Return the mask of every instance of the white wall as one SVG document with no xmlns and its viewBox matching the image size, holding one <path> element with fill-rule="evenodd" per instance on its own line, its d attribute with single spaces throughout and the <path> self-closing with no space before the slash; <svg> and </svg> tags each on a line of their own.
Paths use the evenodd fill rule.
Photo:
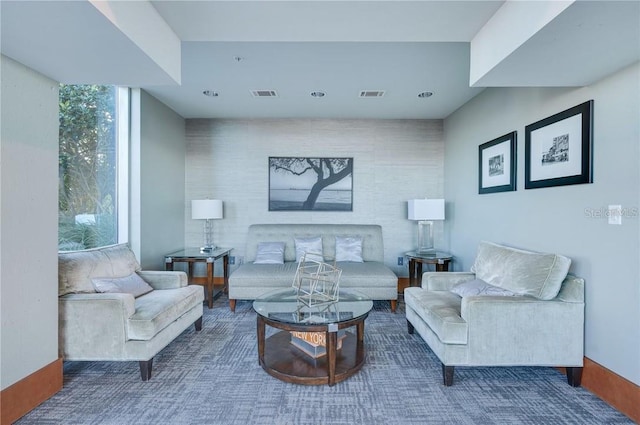
<svg viewBox="0 0 640 425">
<path fill-rule="evenodd" d="M 132 138 L 132 185 L 131 198 L 133 216 L 132 221 L 131 241 L 143 269 L 152 270 L 164 270 L 164 254 L 183 248 L 184 238 L 185 185 L 185 120 L 165 105 L 144 91 L 140 90 L 132 90 L 132 109 L 136 109 L 132 116 L 140 121 L 134 126 L 136 134 Z"/>
<path fill-rule="evenodd" d="M 190 246 L 199 246 L 202 242 L 202 222 L 191 219 L 190 200 L 210 197 L 224 201 L 224 219 L 214 221 L 214 242 L 218 245 L 236 248 L 231 255 L 244 256 L 247 226 L 256 223 L 349 223 L 380 224 L 383 228 L 386 264 L 400 275 L 407 276 L 407 266 L 397 267 L 397 258 L 416 246 L 417 224 L 407 220 L 406 200 L 419 197 L 441 197 L 443 193 L 443 158 L 442 121 L 412 120 L 291 120 L 187 120 L 186 198 L 187 206 L 185 243 Z M 268 212 L 268 156 L 354 157 L 353 194 L 353 212 Z M 442 242 L 442 225 L 436 235 L 436 245 Z"/>
<path fill-rule="evenodd" d="M 1 97 L 0 186 L 0 313 L 1 317 L 0 338 L 0 388 L 4 389 L 56 360 L 58 356 L 57 267 L 58 121 L 58 84 L 5 56 L 1 56 Z"/>
<path fill-rule="evenodd" d="M 488 240 L 534 250 L 564 254 L 573 260 L 571 272 L 586 279 L 586 303 L 585 356 L 635 383 L 640 384 L 640 288 L 639 256 L 640 232 L 638 215 L 624 219 L 621 226 L 609 225 L 606 218 L 592 218 L 587 209 L 598 210 L 614 203 L 638 211 L 640 188 L 639 160 L 640 120 L 640 66 L 636 64 L 589 87 L 566 89 L 507 88 L 486 90 L 445 120 L 445 192 L 451 218 L 445 222 L 451 248 L 456 258 L 455 270 L 468 270 L 472 263 L 479 240 Z M 524 126 L 583 102 L 594 98 L 594 184 L 524 190 Z M 517 165 L 517 192 L 478 195 L 478 145 L 514 130 L 518 130 Z"/>
</svg>

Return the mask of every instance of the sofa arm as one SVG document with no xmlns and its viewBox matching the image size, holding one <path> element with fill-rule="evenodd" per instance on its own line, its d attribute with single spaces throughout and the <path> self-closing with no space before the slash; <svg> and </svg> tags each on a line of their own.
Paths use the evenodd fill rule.
<svg viewBox="0 0 640 425">
<path fill-rule="evenodd" d="M 495 365 L 524 364 L 578 366 L 582 364 L 584 348 L 584 303 L 567 303 L 556 299 L 546 301 L 527 296 L 506 297 L 498 296 L 473 296 L 462 298 L 461 315 L 468 325 L 468 341 L 470 348 L 470 361 L 479 363 L 488 358 L 495 359 Z"/>
<path fill-rule="evenodd" d="M 448 291 L 457 284 L 475 279 L 475 274 L 467 272 L 424 272 L 422 280 L 422 287 L 425 289 L 435 291 Z"/>
<path fill-rule="evenodd" d="M 188 285 L 187 273 L 180 271 L 137 271 L 138 275 L 156 290 L 171 289 L 183 287 Z"/>
<path fill-rule="evenodd" d="M 127 339 L 127 321 L 135 312 L 135 303 L 133 295 L 120 293 L 87 293 L 85 294 L 68 294 L 59 298 L 59 350 L 63 358 L 71 360 L 94 359 L 98 356 L 107 356 L 103 358 L 116 358 Z"/>
</svg>

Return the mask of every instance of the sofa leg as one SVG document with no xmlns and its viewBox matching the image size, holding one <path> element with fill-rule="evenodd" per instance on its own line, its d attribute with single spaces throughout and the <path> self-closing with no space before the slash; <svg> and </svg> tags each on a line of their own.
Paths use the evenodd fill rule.
<svg viewBox="0 0 640 425">
<path fill-rule="evenodd" d="M 443 375 L 444 385 L 447 386 L 452 386 L 454 378 L 454 366 L 447 366 L 443 364 L 442 365 Z"/>
<path fill-rule="evenodd" d="M 573 387 L 579 387 L 581 384 L 581 380 L 583 369 L 582 367 L 566 367 L 566 372 L 568 384 Z"/>
<path fill-rule="evenodd" d="M 194 322 L 195 330 L 197 331 L 201 331 L 202 329 L 203 317 L 201 316 Z"/>
<path fill-rule="evenodd" d="M 235 312 L 236 304 L 236 300 L 234 299 L 229 299 L 229 304 L 231 312 Z"/>
<path fill-rule="evenodd" d="M 407 324 L 408 334 L 414 334 L 414 327 L 410 321 L 408 320 L 407 319 Z"/>
<path fill-rule="evenodd" d="M 392 313 L 395 313 L 396 311 L 397 304 L 397 300 L 390 300 L 391 310 Z"/>
<path fill-rule="evenodd" d="M 152 375 L 152 366 L 153 358 L 152 358 L 147 361 L 139 361 L 140 370 L 141 374 L 142 381 L 146 381 L 150 379 Z"/>
</svg>

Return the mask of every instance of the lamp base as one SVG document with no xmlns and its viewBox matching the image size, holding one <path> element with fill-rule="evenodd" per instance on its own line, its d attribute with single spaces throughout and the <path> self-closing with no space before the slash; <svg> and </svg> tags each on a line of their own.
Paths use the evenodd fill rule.
<svg viewBox="0 0 640 425">
<path fill-rule="evenodd" d="M 200 252 L 204 253 L 208 253 L 211 252 L 217 248 L 213 246 L 203 246 L 205 247 L 200 247 Z"/>
<path fill-rule="evenodd" d="M 418 246 L 416 250 L 417 252 L 422 254 L 431 253 L 435 253 L 435 249 L 433 239 L 433 221 L 418 221 Z"/>
</svg>

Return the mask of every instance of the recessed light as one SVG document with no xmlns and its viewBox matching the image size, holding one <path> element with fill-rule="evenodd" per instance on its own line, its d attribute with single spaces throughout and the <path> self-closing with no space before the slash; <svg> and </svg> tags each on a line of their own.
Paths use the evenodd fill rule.
<svg viewBox="0 0 640 425">
<path fill-rule="evenodd" d="M 309 94 L 313 97 L 320 98 L 325 96 L 326 94 L 325 92 L 319 91 L 314 91 Z"/>
<path fill-rule="evenodd" d="M 427 91 L 423 92 L 422 92 L 417 95 L 419 99 L 420 98 L 427 98 L 432 96 L 433 94 L 433 92 Z"/>
<path fill-rule="evenodd" d="M 205 96 L 212 97 L 218 97 L 219 95 L 219 93 L 215 91 L 211 90 L 204 90 L 203 93 Z"/>
</svg>

